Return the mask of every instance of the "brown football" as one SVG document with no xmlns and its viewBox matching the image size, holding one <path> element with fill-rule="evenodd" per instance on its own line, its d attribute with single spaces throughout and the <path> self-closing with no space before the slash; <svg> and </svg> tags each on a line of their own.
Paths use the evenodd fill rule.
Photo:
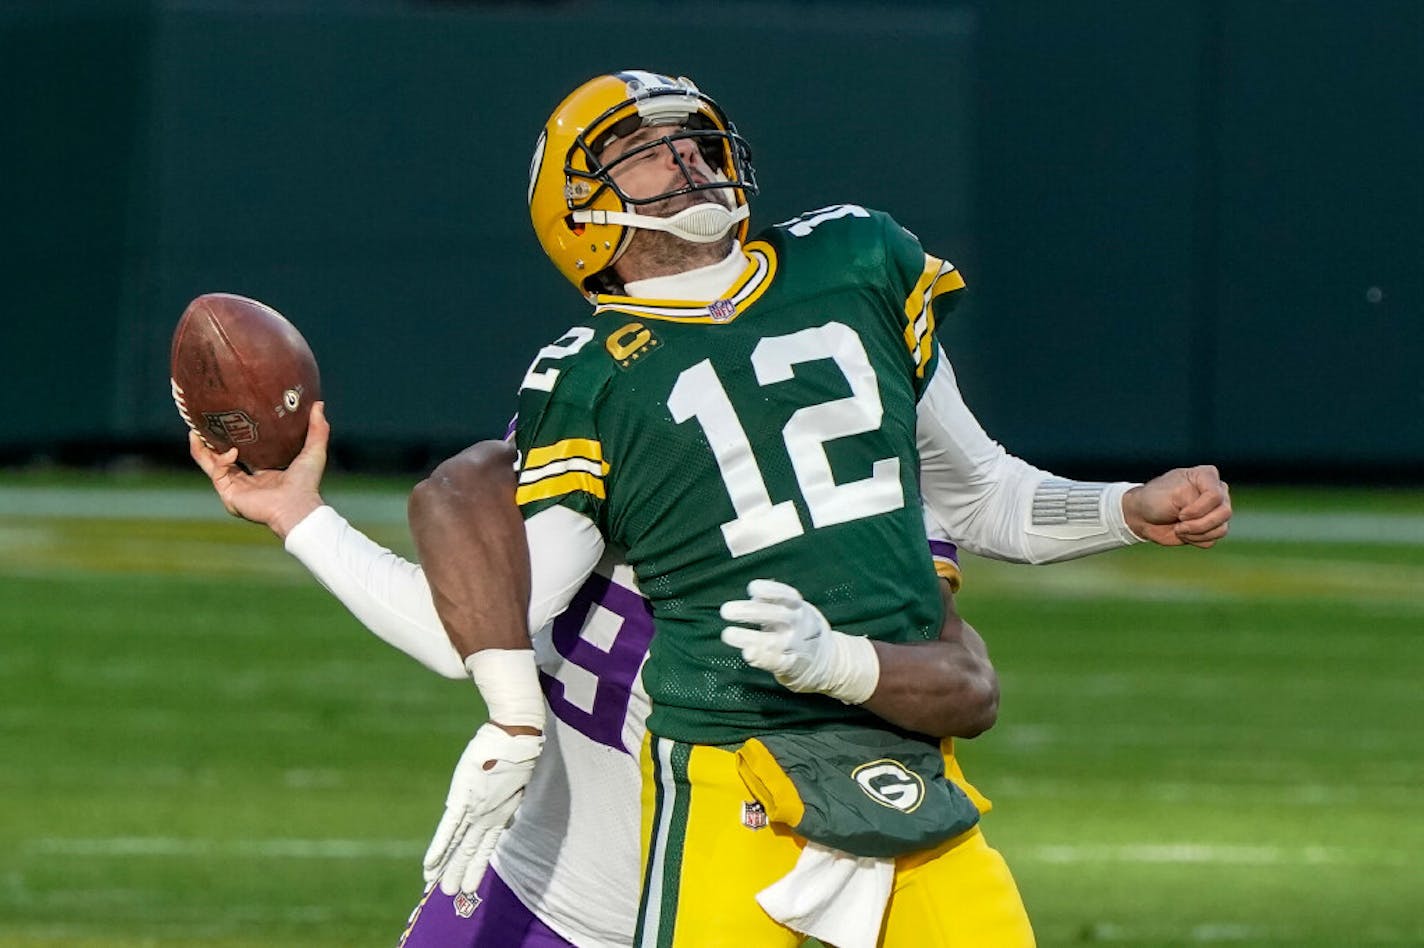
<svg viewBox="0 0 1424 948">
<path fill-rule="evenodd" d="M 319 371 L 311 349 L 296 328 L 277 311 L 255 300 L 233 294 L 207 293 L 191 301 L 174 330 L 171 352 L 172 397 L 182 418 L 213 449 L 224 452 L 235 445 L 239 462 L 251 470 L 286 468 L 303 448 L 311 404 L 321 398 Z"/>
</svg>

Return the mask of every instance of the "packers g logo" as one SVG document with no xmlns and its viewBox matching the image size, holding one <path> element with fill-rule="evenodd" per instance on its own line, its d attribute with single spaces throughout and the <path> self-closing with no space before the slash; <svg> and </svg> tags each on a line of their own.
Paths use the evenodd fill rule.
<svg viewBox="0 0 1424 948">
<path fill-rule="evenodd" d="M 925 794 L 924 784 L 920 776 L 893 759 L 882 759 L 863 764 L 852 771 L 851 776 L 863 792 L 878 804 L 907 813 L 913 812 L 923 801 Z"/>
</svg>

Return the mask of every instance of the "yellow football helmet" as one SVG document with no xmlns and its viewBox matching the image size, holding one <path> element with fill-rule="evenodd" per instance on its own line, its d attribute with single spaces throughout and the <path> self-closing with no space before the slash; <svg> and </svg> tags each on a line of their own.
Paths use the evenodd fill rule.
<svg viewBox="0 0 1424 948">
<path fill-rule="evenodd" d="M 640 71 L 626 71 L 597 77 L 579 86 L 554 110 L 538 140 L 531 164 L 528 196 L 532 223 L 542 246 L 559 271 L 589 298 L 612 287 L 604 274 L 626 248 L 633 228 L 666 230 L 693 242 L 722 240 L 736 225 L 738 239 L 744 239 L 748 226 L 748 198 L 757 191 L 750 149 L 720 107 L 689 80 Z M 685 138 L 694 139 L 701 154 L 720 180 L 696 183 L 681 159 L 686 185 L 648 198 L 632 199 L 615 184 L 609 172 L 631 157 Z M 638 207 L 678 195 L 712 189 L 731 196 L 732 209 L 719 202 L 697 204 L 667 218 L 638 214 Z M 605 164 L 599 155 L 609 143 L 645 126 L 668 126 L 669 134 L 633 148 Z"/>
</svg>

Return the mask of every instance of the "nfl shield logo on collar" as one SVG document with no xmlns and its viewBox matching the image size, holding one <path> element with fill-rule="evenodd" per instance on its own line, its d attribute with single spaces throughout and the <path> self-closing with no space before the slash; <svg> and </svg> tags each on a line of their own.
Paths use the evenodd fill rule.
<svg viewBox="0 0 1424 948">
<path fill-rule="evenodd" d="M 735 304 L 729 299 L 718 299 L 708 304 L 707 309 L 711 319 L 715 322 L 726 322 L 734 316 L 736 311 Z"/>
<path fill-rule="evenodd" d="M 462 918 L 469 918 L 483 901 L 476 893 L 460 891 L 454 898 L 453 905 L 455 913 Z"/>
<path fill-rule="evenodd" d="M 747 829 L 758 830 L 767 826 L 769 821 L 765 810 L 762 804 L 756 801 L 743 801 L 741 809 L 741 822 Z"/>
</svg>

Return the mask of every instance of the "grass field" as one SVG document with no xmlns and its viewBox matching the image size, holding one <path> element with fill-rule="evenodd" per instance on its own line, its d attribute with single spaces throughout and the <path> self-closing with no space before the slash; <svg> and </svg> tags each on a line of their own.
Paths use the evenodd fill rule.
<svg viewBox="0 0 1424 948">
<path fill-rule="evenodd" d="M 999 727 L 961 749 L 968 774 L 997 802 L 984 827 L 1014 868 L 1043 944 L 1348 946 L 1424 944 L 1424 493 L 1285 492 L 1236 488 L 1237 524 L 1232 540 L 1213 552 L 1132 549 L 1073 564 L 1026 569 L 969 558 L 961 609 L 989 639 L 1005 693 Z M 451 765 L 482 713 L 469 686 L 437 679 L 364 633 L 261 529 L 229 520 L 202 489 L 0 477 L 0 946 L 379 946 L 393 944 L 420 888 L 418 857 L 439 813 Z M 335 485 L 330 496 L 382 541 L 407 550 L 399 491 Z"/>
</svg>

